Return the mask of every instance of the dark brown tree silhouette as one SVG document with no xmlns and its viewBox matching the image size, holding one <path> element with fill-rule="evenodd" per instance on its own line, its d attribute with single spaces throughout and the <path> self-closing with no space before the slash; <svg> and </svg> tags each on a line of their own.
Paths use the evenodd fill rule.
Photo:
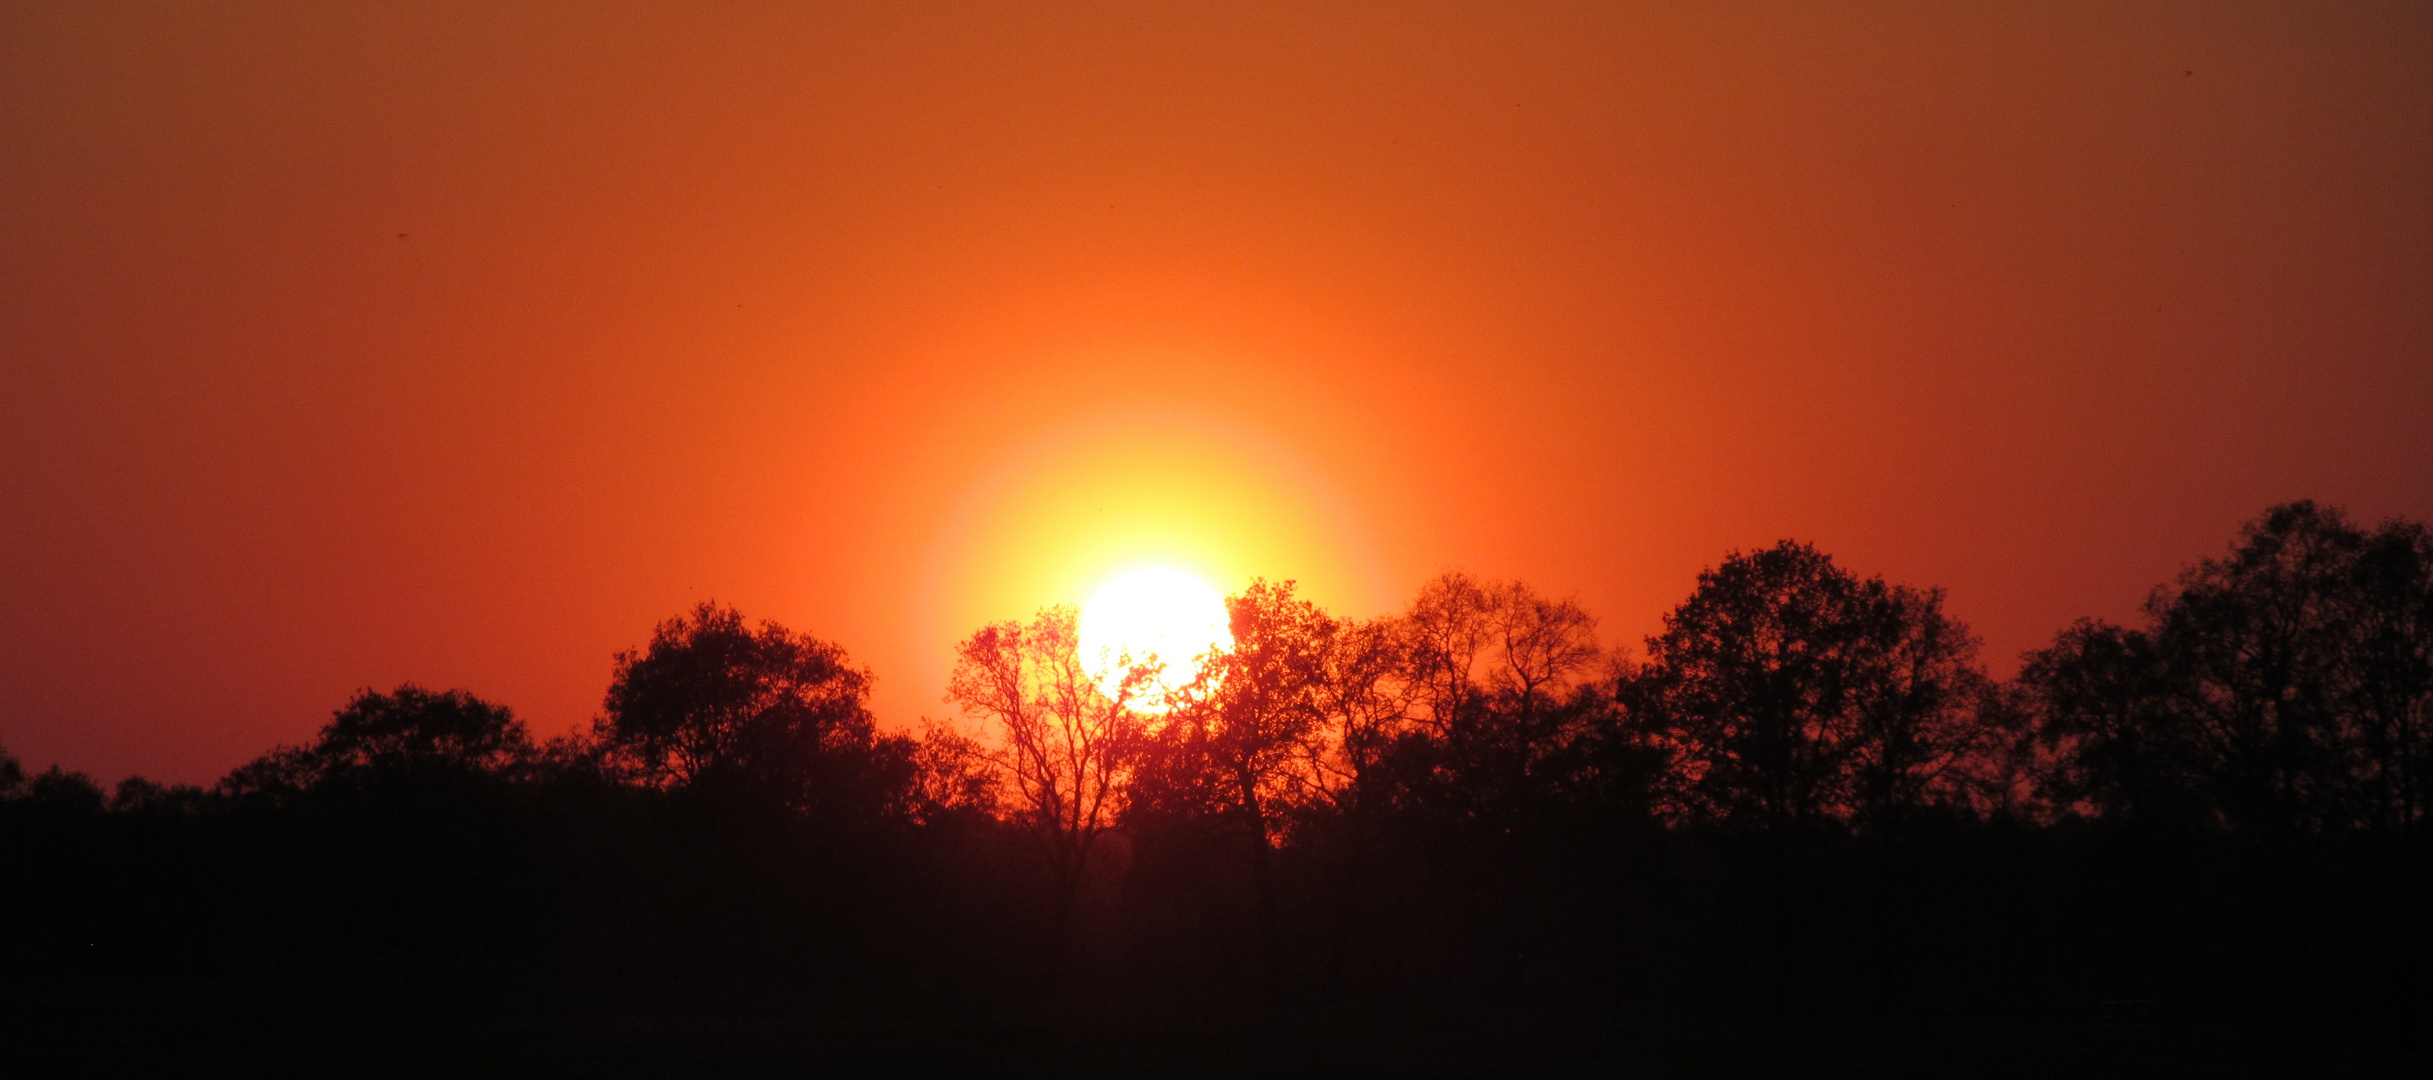
<svg viewBox="0 0 2433 1080">
<path fill-rule="evenodd" d="M 1160 728 L 1140 785 L 1142 801 L 1167 809 L 1210 814 L 1238 823 L 1248 842 L 1264 942 L 1272 951 L 1277 908 L 1272 854 L 1289 810 L 1314 796 L 1319 779 L 1306 770 L 1324 726 L 1323 690 L 1328 646 L 1338 628 L 1334 620 L 1315 605 L 1294 595 L 1295 583 L 1261 580 L 1226 601 L 1233 644 L 1207 661 Z"/>
<path fill-rule="evenodd" d="M 768 621 L 751 628 L 734 609 L 704 602 L 689 614 L 660 624 L 645 651 L 618 653 L 603 716 L 594 725 L 602 762 L 619 774 L 648 786 L 742 790 L 774 799 L 795 810 L 839 817 L 876 817 L 908 810 L 914 783 L 911 740 L 879 734 L 865 705 L 870 679 L 839 647 Z"/>
<path fill-rule="evenodd" d="M 1575 601 L 1544 598 L 1520 582 L 1485 584 L 1456 571 L 1428 581 L 1399 623 L 1404 647 L 1401 697 L 1409 702 L 1416 739 L 1402 740 L 1393 766 L 1405 797 L 1453 815 L 1504 829 L 1558 797 L 1578 765 L 1569 758 L 1592 723 L 1593 703 L 1580 697 L 1583 681 L 1604 660 L 1595 640 L 1594 621 Z"/>
<path fill-rule="evenodd" d="M 2050 754 L 2050 766 L 2041 776 L 2041 796 L 2061 813 L 2143 824 L 2189 817 L 2195 780 L 2166 688 L 2164 664 L 2150 634 L 2084 618 L 2059 634 L 2051 646 L 2028 654 L 2018 680 L 2038 709 L 2037 737 Z"/>
<path fill-rule="evenodd" d="M 1998 781 L 2017 741 L 2009 713 L 1990 708 L 1993 684 L 1978 662 L 1979 642 L 1966 626 L 1943 612 L 1943 590 L 1890 586 L 1874 578 L 1861 583 L 1856 647 L 1852 650 L 1853 676 L 1848 683 L 1855 733 L 1849 812 L 1855 825 L 1885 831 L 1899 828 L 1906 816 L 1930 804 L 1984 810 L 1998 795 L 1988 787 Z"/>
<path fill-rule="evenodd" d="M 1324 627 L 1319 646 L 1320 666 L 1312 688 L 1325 726 L 1319 737 L 1303 741 L 1304 764 L 1298 771 L 1314 800 L 1338 815 L 1360 815 L 1376 808 L 1381 792 L 1380 766 L 1395 740 L 1412 731 L 1417 680 L 1413 678 L 1411 636 L 1408 625 L 1398 617 L 1367 620 L 1334 620 Z"/>
<path fill-rule="evenodd" d="M 2228 556 L 2200 561 L 2150 599 L 2143 631 L 2081 622 L 2031 658 L 2022 675 L 2042 710 L 2042 738 L 2061 752 L 2054 778 L 2059 799 L 2082 812 L 2141 814 L 2168 798 L 2182 817 L 2208 818 L 2240 832 L 2273 835 L 2353 830 L 2414 834 L 2425 820 L 2433 754 L 2433 539 L 2421 524 L 2392 520 L 2369 533 L 2330 508 L 2301 502 L 2274 507 L 2246 527 Z"/>
<path fill-rule="evenodd" d="M 1482 694 L 1481 666 L 1494 662 L 1488 654 L 1495 637 L 1492 596 L 1487 588 L 1463 572 L 1444 573 L 1424 584 L 1401 623 L 1407 640 L 1406 673 L 1420 720 L 1441 737 L 1449 734 L 1463 713 Z"/>
<path fill-rule="evenodd" d="M 1035 840 L 1053 868 L 1055 930 L 1060 943 L 1068 932 L 1073 904 L 1099 839 L 1113 825 L 1140 746 L 1140 716 L 1130 707 L 1133 694 L 1156 676 L 1156 661 L 1131 669 L 1113 698 L 1104 693 L 1080 660 L 1075 609 L 1060 605 L 1043 610 L 1029 623 L 1006 622 L 985 626 L 961 643 L 946 697 L 981 728 L 976 737 L 944 729 L 932 732 L 929 749 L 935 758 L 963 772 L 976 759 L 981 765 L 961 786 L 968 797 L 1002 799 L 1005 811 Z"/>
<path fill-rule="evenodd" d="M 0 745 L 0 798 L 5 798 L 15 795 L 26 781 L 22 764 L 13 754 L 9 753 L 4 745 Z"/>
<path fill-rule="evenodd" d="M 1971 754 L 1999 750 L 1972 714 L 1985 678 L 1974 665 L 1975 639 L 1941 613 L 1941 595 L 1856 578 L 1808 545 L 1786 542 L 1752 554 L 1735 554 L 1701 576 L 1693 595 L 1665 619 L 1665 632 L 1648 640 L 1647 661 L 1624 674 L 1618 692 L 1635 730 L 1670 754 L 1675 769 L 1667 779 L 1668 809 L 1677 817 L 1760 829 L 1781 840 L 1808 824 L 1828 820 L 1883 826 L 1929 800 L 1961 798 L 1949 783 L 1971 773 L 1960 765 Z"/>
<path fill-rule="evenodd" d="M 331 717 L 312 743 L 299 747 L 282 747 L 229 773 L 220 788 L 232 794 L 282 796 L 351 778 L 418 773 L 504 774 L 524 764 L 535 751 L 524 726 L 508 709 L 461 690 L 433 691 L 408 682 L 387 693 L 361 689 Z"/>
</svg>

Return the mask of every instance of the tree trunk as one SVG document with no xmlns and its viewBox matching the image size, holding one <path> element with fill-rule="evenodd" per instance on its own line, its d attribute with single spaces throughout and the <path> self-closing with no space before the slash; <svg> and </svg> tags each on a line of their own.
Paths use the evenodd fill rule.
<svg viewBox="0 0 2433 1080">
<path fill-rule="evenodd" d="M 1262 988 L 1265 1005 L 1272 1009 L 1279 1005 L 1281 988 L 1278 924 L 1279 920 L 1273 879 L 1272 852 L 1263 806 L 1256 792 L 1255 778 L 1246 769 L 1238 773 L 1245 822 L 1251 834 L 1254 882 L 1256 893 Z"/>
</svg>

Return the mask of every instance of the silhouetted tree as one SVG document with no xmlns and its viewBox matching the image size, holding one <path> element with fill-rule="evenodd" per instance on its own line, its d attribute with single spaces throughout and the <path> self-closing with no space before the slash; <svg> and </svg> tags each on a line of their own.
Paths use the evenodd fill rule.
<svg viewBox="0 0 2433 1080">
<path fill-rule="evenodd" d="M 1341 1001 L 1355 923 L 1362 911 L 1371 842 L 1394 793 L 1386 764 L 1396 741 L 1412 733 L 1414 710 L 1410 631 L 1403 619 L 1393 616 L 1369 620 L 1333 619 L 1323 628 L 1318 672 L 1313 687 L 1323 725 L 1316 737 L 1304 740 L 1301 775 L 1308 778 L 1304 812 L 1323 815 L 1334 830 L 1334 915 L 1327 934 L 1325 993 L 1330 1002 Z"/>
<path fill-rule="evenodd" d="M 482 700 L 461 689 L 435 693 L 408 682 L 387 695 L 364 690 L 334 715 L 312 750 L 317 765 L 323 770 L 436 767 L 478 772 L 502 772 L 518 764 L 533 750 L 527 731 L 507 708 Z"/>
<path fill-rule="evenodd" d="M 2221 812 L 2241 826 L 2267 831 L 2336 828 L 2357 823 L 2360 812 L 2349 761 L 2353 737 L 2348 658 L 2359 612 L 2348 578 L 2365 538 L 2338 516 L 2305 503 L 2270 510 L 2262 521 L 2249 526 L 2229 558 L 2200 561 L 2151 603 L 2177 703 L 2187 719 Z"/>
<path fill-rule="evenodd" d="M 115 814 L 162 814 L 193 815 L 201 813 L 207 805 L 209 793 L 196 786 L 179 784 L 165 785 L 137 776 L 130 776 L 116 785 L 107 808 Z"/>
<path fill-rule="evenodd" d="M 152 1001 L 217 1025 L 210 1001 L 261 999 L 286 1031 L 378 1008 L 483 1027 L 485 1001 L 531 998 L 578 1016 L 664 1015 L 667 1025 L 716 1032 L 716 1053 L 832 1053 L 859 1023 L 797 1031 L 803 1002 L 852 1002 L 855 1016 L 958 1014 L 986 1027 L 1038 1025 L 1037 962 L 1053 946 L 1071 1015 L 1102 1016 L 1101 1002 L 1187 1035 L 1236 1030 L 1255 977 L 1270 1008 L 1326 1000 L 1339 1020 L 1531 1013 L 1550 1036 L 1611 1021 L 1738 1034 L 1749 1005 L 1769 994 L 1811 1023 L 1880 1035 L 2030 1016 L 2046 1035 L 2079 1010 L 2165 1027 L 2216 1016 L 2288 1040 L 2412 1029 L 2433 962 L 2423 824 L 2433 663 L 2433 543 L 2411 522 L 2364 529 L 2309 503 L 2276 508 L 2156 595 L 2135 627 L 2078 622 L 1996 684 L 1940 593 L 1853 575 L 1803 544 L 1732 555 L 1707 572 L 1636 663 L 1605 658 L 1579 605 L 1454 573 L 1429 581 L 1405 611 L 1368 621 L 1330 617 L 1285 582 L 1260 581 L 1226 603 L 1235 641 L 1157 715 L 1128 705 L 1156 667 L 1135 668 L 1111 695 L 1080 661 L 1071 608 L 981 629 L 959 645 L 950 698 L 960 710 L 913 741 L 878 735 L 864 707 L 869 678 L 836 647 L 708 604 L 657 627 L 647 647 L 620 655 L 603 717 L 587 732 L 536 746 L 506 709 L 461 692 L 406 687 L 352 695 L 311 739 L 238 768 L 215 792 L 128 778 L 108 798 L 88 776 L 0 760 L 0 925 L 9 928 L 9 1035 Z"/>
<path fill-rule="evenodd" d="M 2057 636 L 2053 645 L 2029 654 L 2018 677 L 2039 709 L 2038 739 L 2052 753 L 2051 766 L 2041 777 L 2041 794 L 2062 812 L 2142 824 L 2189 817 L 2196 783 L 2190 751 L 2167 692 L 2164 660 L 2148 633 L 2084 618 Z"/>
<path fill-rule="evenodd" d="M 106 807 L 106 798 L 100 785 L 86 773 L 64 770 L 55 765 L 27 780 L 20 798 L 27 804 L 48 813 L 85 816 L 100 814 Z"/>
<path fill-rule="evenodd" d="M 1322 737 L 1305 741 L 1307 785 L 1337 814 L 1353 815 L 1377 808 L 1383 795 L 1380 767 L 1395 740 L 1411 732 L 1416 706 L 1410 629 L 1402 618 L 1387 617 L 1370 620 L 1334 620 L 1321 629 L 1320 662 L 1313 688 L 1326 729 Z"/>
<path fill-rule="evenodd" d="M 1448 736 L 1462 714 L 1483 693 L 1479 668 L 1493 659 L 1487 655 L 1495 636 L 1493 598 L 1488 589 L 1466 574 L 1457 571 L 1444 573 L 1424 585 L 1401 622 L 1409 644 L 1404 656 L 1420 718 L 1440 737 Z"/>
<path fill-rule="evenodd" d="M 1692 596 L 1665 619 L 1665 631 L 1647 642 L 1647 662 L 1624 673 L 1618 691 L 1633 728 L 1669 754 L 1675 767 L 1667 781 L 1669 809 L 1684 818 L 1762 829 L 1781 840 L 1806 823 L 1831 820 L 1883 826 L 1925 802 L 1961 798 L 1951 783 L 1971 772 L 1961 764 L 1971 754 L 2000 750 L 1972 713 L 1985 679 L 1974 663 L 1975 639 L 1941 612 L 1941 595 L 1854 577 L 1812 547 L 1787 541 L 1754 554 L 1735 554 L 1701 575 Z"/>
<path fill-rule="evenodd" d="M 1131 708 L 1132 697 L 1159 669 L 1155 662 L 1133 667 L 1110 698 L 1086 670 L 1079 654 L 1075 610 L 1068 605 L 1043 609 L 1028 625 L 1011 621 L 984 626 L 958 646 L 958 660 L 949 682 L 948 699 L 984 728 L 977 739 L 944 728 L 931 733 L 931 754 L 959 771 L 976 758 L 985 767 L 962 786 L 976 796 L 987 789 L 971 781 L 992 775 L 1011 816 L 1036 841 L 1052 868 L 1056 933 L 1061 948 L 1075 898 L 1098 840 L 1115 822 L 1121 796 L 1134 771 L 1141 719 Z"/>
<path fill-rule="evenodd" d="M 949 721 L 924 719 L 923 732 L 915 746 L 917 816 L 925 823 L 934 823 L 961 813 L 993 817 L 1005 806 L 1005 778 L 997 756 L 988 744 Z"/>
<path fill-rule="evenodd" d="M 500 774 L 522 765 L 533 749 L 525 728 L 505 707 L 481 700 L 462 690 L 434 692 L 407 682 L 388 694 L 362 689 L 332 715 L 313 743 L 299 747 L 281 747 L 231 772 L 220 784 L 221 791 L 240 796 L 283 798 L 337 781 L 370 776 L 431 773 Z"/>
<path fill-rule="evenodd" d="M 1881 830 L 1895 829 L 1905 816 L 1926 805 L 1943 805 L 1983 812 L 1998 796 L 1988 788 L 2002 775 L 1999 763 L 2009 759 L 2016 732 L 2007 713 L 1987 709 L 1992 682 L 1978 663 L 1979 642 L 1966 626 L 1944 613 L 1942 590 L 1891 586 L 1872 578 L 1861 585 L 1860 625 L 1849 688 L 1856 735 L 1850 810 L 1854 824 Z"/>
<path fill-rule="evenodd" d="M 911 740 L 879 734 L 865 704 L 870 678 L 837 646 L 765 621 L 751 628 L 737 611 L 705 602 L 688 614 L 660 624 L 645 651 L 618 653 L 603 716 L 593 728 L 603 759 L 612 771 L 649 786 L 750 792 L 799 811 L 840 818 L 874 818 L 907 810 L 915 779 Z"/>
<path fill-rule="evenodd" d="M 284 746 L 232 771 L 219 783 L 218 794 L 240 809 L 296 880 L 276 902 L 312 913 L 315 922 L 363 943 L 389 961 L 391 974 L 409 983 L 421 978 L 434 955 L 471 947 L 497 955 L 515 950 L 511 935 L 492 917 L 508 900 L 517 843 L 506 791 L 524 778 L 533 748 L 525 728 L 508 709 L 462 690 L 432 691 L 408 682 L 389 692 L 358 690 L 304 746 Z M 192 805 L 186 795 L 138 779 L 120 786 L 121 809 L 159 813 Z"/>
<path fill-rule="evenodd" d="M 1392 767 L 1404 798 L 1444 813 L 1504 829 L 1563 798 L 1583 764 L 1577 757 L 1602 705 L 1584 679 L 1602 659 L 1594 634 L 1594 621 L 1575 601 L 1544 598 L 1517 581 L 1485 585 L 1463 573 L 1449 572 L 1427 583 L 1399 623 L 1405 648 L 1402 696 L 1411 703 L 1412 731 L 1396 745 Z"/>
<path fill-rule="evenodd" d="M 2422 842 L 2428 816 L 2433 814 L 2433 532 L 2418 522 L 2391 519 L 2369 534 L 2346 576 L 2357 601 L 2349 661 L 2352 700 L 2357 719 L 2354 753 L 2369 827 L 2379 831 L 2406 831 L 2414 842 Z"/>
<path fill-rule="evenodd" d="M 1581 682 L 1604 659 L 1594 633 L 1595 621 L 1573 600 L 1546 599 L 1516 580 L 1489 590 L 1489 618 L 1496 662 L 1486 680 L 1488 709 L 1455 728 L 1456 760 L 1464 764 L 1465 780 L 1483 795 L 1486 810 L 1510 826 L 1522 817 L 1566 797 L 1581 764 L 1574 754 L 1603 706 L 1593 688 Z"/>
<path fill-rule="evenodd" d="M 1207 660 L 1158 729 L 1155 753 L 1145 768 L 1156 771 L 1153 783 L 1145 776 L 1141 797 L 1179 810 L 1213 812 L 1237 819 L 1258 846 L 1271 846 L 1281 822 L 1277 810 L 1311 797 L 1319 781 L 1304 768 L 1320 738 L 1326 653 L 1336 628 L 1334 620 L 1314 605 L 1294 596 L 1294 583 L 1256 580 L 1241 593 L 1226 599 L 1233 644 Z"/>
<path fill-rule="evenodd" d="M 1170 814 L 1205 814 L 1237 823 L 1249 848 L 1264 948 L 1273 962 L 1277 908 L 1273 851 L 1287 811 L 1316 797 L 1324 777 L 1309 772 L 1314 743 L 1323 737 L 1327 650 L 1338 625 L 1315 605 L 1294 595 L 1295 583 L 1261 580 L 1226 600 L 1232 644 L 1204 662 L 1195 680 L 1157 731 L 1132 798 L 1142 809 Z"/>
<path fill-rule="evenodd" d="M 2247 526 L 2227 557 L 2200 561 L 2147 601 L 2144 631 L 2080 622 L 2030 659 L 2021 676 L 2039 700 L 2045 741 L 2064 750 L 2054 780 L 2063 799 L 2084 799 L 2093 812 L 2145 816 L 2163 799 L 2248 834 L 2288 834 L 2336 830 L 2415 831 L 2427 813 L 2425 782 L 2433 761 L 2433 539 L 2420 524 L 2393 520 L 2368 533 L 2335 510 L 2300 501 L 2275 507 Z"/>
</svg>

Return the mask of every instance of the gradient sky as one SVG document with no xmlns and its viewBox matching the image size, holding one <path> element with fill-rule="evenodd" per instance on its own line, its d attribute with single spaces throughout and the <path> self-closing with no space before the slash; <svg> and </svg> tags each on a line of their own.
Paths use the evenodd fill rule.
<svg viewBox="0 0 2433 1080">
<path fill-rule="evenodd" d="M 414 680 L 502 700 L 546 735 L 594 715 L 615 653 L 705 597 L 839 642 L 874 669 L 885 723 L 938 714 L 952 642 L 1146 561 L 1190 567 L 1230 590 L 1254 575 L 1292 578 L 1337 612 L 1378 614 L 1450 566 L 1580 597 L 1611 642 L 1636 641 L 1728 550 L 1801 537 L 1863 572 L 1945 588 L 2000 672 L 2077 615 L 2132 616 L 2144 594 L 2272 502 L 2310 496 L 2373 518 L 2433 516 L 2433 5 L 1807 4 L 612 5 L 4 4 L 0 3 L 0 736 L 28 764 L 203 782 L 278 742 L 304 740 L 352 690 Z"/>
</svg>

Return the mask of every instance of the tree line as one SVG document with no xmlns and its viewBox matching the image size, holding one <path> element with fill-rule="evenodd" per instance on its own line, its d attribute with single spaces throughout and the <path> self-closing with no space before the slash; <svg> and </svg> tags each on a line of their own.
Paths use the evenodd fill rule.
<svg viewBox="0 0 2433 1080">
<path fill-rule="evenodd" d="M 929 1000 L 1004 1002 L 1010 993 L 1095 994 L 1260 1013 L 1536 1002 L 1728 1016 L 1749 1009 L 2040 1012 L 2096 1023 L 2367 1023 L 2420 1008 L 2433 960 L 2426 812 L 2433 772 L 2433 533 L 2407 519 L 2366 526 L 2302 501 L 2272 508 L 2151 596 L 2134 626 L 2080 620 L 1999 680 L 1941 592 L 1859 575 L 1795 541 L 1725 557 L 1637 649 L 1606 649 L 1578 603 L 1454 572 L 1428 582 L 1404 611 L 1365 620 L 1326 613 L 1285 581 L 1258 581 L 1227 601 L 1233 638 L 1173 700 L 1142 707 L 1155 661 L 1105 687 L 1081 661 L 1071 607 L 980 628 L 958 645 L 944 716 L 906 734 L 882 731 L 866 706 L 871 677 L 837 645 L 705 603 L 617 658 L 601 714 L 588 730 L 537 742 L 508 709 L 460 690 L 361 691 L 307 744 L 275 749 L 207 789 L 25 770 L 0 753 L 0 831 L 18 875 L 6 901 L 23 961 L 67 979 L 237 970 L 436 984 L 635 979 L 832 988 Z"/>
</svg>

